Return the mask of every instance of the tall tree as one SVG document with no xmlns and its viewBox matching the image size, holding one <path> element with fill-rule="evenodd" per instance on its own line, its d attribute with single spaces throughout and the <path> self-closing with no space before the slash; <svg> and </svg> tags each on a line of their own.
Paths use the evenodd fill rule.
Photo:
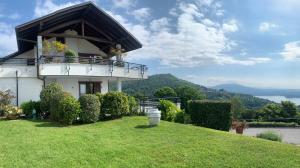
<svg viewBox="0 0 300 168">
<path fill-rule="evenodd" d="M 198 89 L 192 88 L 194 87 L 185 86 L 181 86 L 175 89 L 175 90 L 177 94 L 177 95 L 181 100 L 181 109 L 185 109 L 187 112 L 187 102 L 190 100 L 198 100 L 205 99 L 205 97 L 206 97 L 204 93 Z"/>
<path fill-rule="evenodd" d="M 231 98 L 232 110 L 232 115 L 234 119 L 238 119 L 241 118 L 241 114 L 245 111 L 245 108 L 240 99 L 238 96 L 235 96 Z"/>
<path fill-rule="evenodd" d="M 281 102 L 282 110 L 282 117 L 287 118 L 292 118 L 296 116 L 297 112 L 297 106 L 293 103 L 289 101 L 283 101 Z"/>
<path fill-rule="evenodd" d="M 171 97 L 175 97 L 177 96 L 175 91 L 173 91 L 175 90 L 169 87 L 163 87 L 158 89 L 157 89 L 154 94 L 155 97 L 158 98 L 164 98 Z"/>
<path fill-rule="evenodd" d="M 271 103 L 273 104 L 269 104 L 263 107 L 261 110 L 259 115 L 264 119 L 271 119 L 282 118 L 281 110 L 282 111 L 280 104 L 279 106 L 279 104 Z"/>
</svg>

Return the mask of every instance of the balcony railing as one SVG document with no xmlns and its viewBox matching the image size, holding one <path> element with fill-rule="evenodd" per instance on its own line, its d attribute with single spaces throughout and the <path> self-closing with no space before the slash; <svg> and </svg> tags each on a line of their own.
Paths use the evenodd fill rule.
<svg viewBox="0 0 300 168">
<path fill-rule="evenodd" d="M 133 63 L 122 61 L 113 60 L 107 59 L 103 59 L 95 56 L 85 57 L 75 57 L 55 56 L 50 56 L 46 55 L 48 56 L 41 56 L 39 60 L 38 59 L 39 64 L 82 64 L 101 65 L 107 65 L 109 66 L 111 71 L 113 71 L 113 68 L 116 67 L 121 67 L 125 68 L 128 72 L 131 70 L 140 71 L 143 75 L 148 69 L 146 65 L 145 65 Z"/>
</svg>

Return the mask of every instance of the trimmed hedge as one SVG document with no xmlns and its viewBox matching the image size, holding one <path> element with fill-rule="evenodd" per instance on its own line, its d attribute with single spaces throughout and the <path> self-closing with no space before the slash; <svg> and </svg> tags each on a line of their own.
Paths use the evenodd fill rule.
<svg viewBox="0 0 300 168">
<path fill-rule="evenodd" d="M 108 92 L 110 93 L 106 93 L 103 98 L 103 102 L 101 110 L 103 113 L 103 115 L 104 117 L 109 116 L 112 118 L 118 118 L 123 116 L 124 115 L 128 115 L 129 113 L 129 105 L 127 96 L 124 93 L 120 92 Z"/>
<path fill-rule="evenodd" d="M 192 123 L 196 125 L 214 129 L 226 131 L 229 131 L 231 124 L 232 119 L 231 108 L 231 104 L 230 102 L 218 101 L 198 100 L 193 100 L 188 102 L 188 107 L 191 118 Z"/>
<path fill-rule="evenodd" d="M 84 94 L 86 95 L 82 95 L 79 99 L 80 104 L 81 108 L 80 118 L 83 123 L 86 123 L 97 122 L 99 118 L 100 112 L 100 102 L 97 96 L 92 94 Z"/>
<path fill-rule="evenodd" d="M 258 128 L 261 127 L 298 127 L 299 125 L 297 123 L 293 122 L 289 123 L 279 122 L 249 122 L 247 123 L 249 127 L 255 127 L 253 128 L 258 127 Z"/>
<path fill-rule="evenodd" d="M 58 106 L 59 102 L 63 96 L 64 94 L 62 85 L 61 85 L 56 82 L 52 82 L 43 89 L 40 94 L 41 103 L 40 105 L 42 112 L 46 113 L 47 117 L 50 113 L 50 118 L 55 121 L 59 121 L 59 112 Z"/>
<path fill-rule="evenodd" d="M 160 100 L 160 102 L 158 106 L 158 108 L 161 112 L 161 119 L 163 120 L 170 121 L 174 121 L 176 117 L 177 113 L 178 113 L 182 110 L 180 109 L 172 102 L 168 100 L 162 100 L 164 99 Z"/>
<path fill-rule="evenodd" d="M 60 122 L 64 124 L 69 124 L 69 125 L 73 124 L 73 123 L 79 116 L 80 111 L 81 111 L 80 107 L 80 103 L 71 95 L 67 94 L 64 94 L 63 97 L 59 103 L 58 110 L 59 108 L 59 114 Z"/>
</svg>

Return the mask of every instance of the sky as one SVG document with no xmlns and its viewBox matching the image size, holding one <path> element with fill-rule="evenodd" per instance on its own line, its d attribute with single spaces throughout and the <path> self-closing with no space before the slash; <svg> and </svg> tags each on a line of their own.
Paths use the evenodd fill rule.
<svg viewBox="0 0 300 168">
<path fill-rule="evenodd" d="M 92 0 L 96 5 L 112 16 L 119 22 L 143 44 L 142 48 L 128 53 L 126 57 L 127 61 L 149 65 L 149 74 L 170 73 L 180 78 L 206 86 L 212 86 L 225 83 L 232 83 L 261 88 L 279 88 L 300 89 L 300 20 L 299 16 L 300 0 L 196 0 Z M 15 26 L 47 14 L 59 9 L 87 1 L 83 0 L 1 0 L 0 5 L 0 56 L 4 56 L 17 50 L 15 31 Z"/>
</svg>

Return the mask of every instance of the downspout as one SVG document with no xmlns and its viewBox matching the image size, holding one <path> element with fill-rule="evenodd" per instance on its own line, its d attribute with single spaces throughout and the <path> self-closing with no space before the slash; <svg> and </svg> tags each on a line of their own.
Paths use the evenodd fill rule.
<svg viewBox="0 0 300 168">
<path fill-rule="evenodd" d="M 18 101 L 19 97 L 19 93 L 18 93 L 19 91 L 18 87 L 19 83 L 18 76 L 18 71 L 16 71 L 16 105 L 19 106 L 19 99 Z"/>
</svg>

